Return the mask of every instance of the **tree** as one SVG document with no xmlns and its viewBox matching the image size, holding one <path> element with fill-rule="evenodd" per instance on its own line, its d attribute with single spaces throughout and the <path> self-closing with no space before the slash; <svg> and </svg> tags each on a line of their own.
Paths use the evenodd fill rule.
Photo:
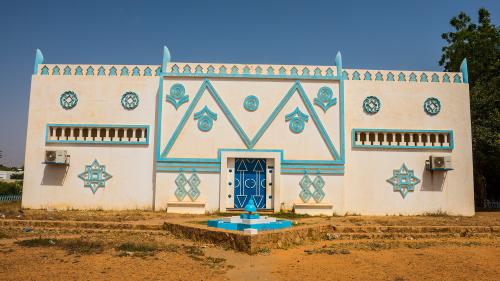
<svg viewBox="0 0 500 281">
<path fill-rule="evenodd" d="M 478 10 L 478 24 L 473 23 L 470 17 L 463 12 L 451 19 L 450 23 L 456 31 L 443 33 L 442 37 L 448 44 L 442 48 L 442 56 L 439 64 L 444 67 L 445 71 L 457 71 L 463 59 L 467 58 L 469 74 L 469 79 L 471 110 L 473 152 L 474 172 L 474 185 L 476 206 L 482 206 L 484 199 L 500 200 L 500 178 L 497 174 L 500 170 L 500 27 L 491 23 L 490 14 L 484 7 Z"/>
</svg>

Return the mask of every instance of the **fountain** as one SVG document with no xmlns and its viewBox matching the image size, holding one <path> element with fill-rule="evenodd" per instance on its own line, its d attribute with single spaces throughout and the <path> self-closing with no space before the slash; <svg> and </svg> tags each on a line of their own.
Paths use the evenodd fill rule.
<svg viewBox="0 0 500 281">
<path fill-rule="evenodd" d="M 292 222 L 288 220 L 278 220 L 272 217 L 262 216 L 256 213 L 257 209 L 254 202 L 253 198 L 251 198 L 247 204 L 244 209 L 247 213 L 236 216 L 227 217 L 220 219 L 208 220 L 208 226 L 210 227 L 221 228 L 227 230 L 237 230 L 242 231 L 247 234 L 257 234 L 258 231 L 271 230 L 287 228 L 291 227 Z"/>
</svg>

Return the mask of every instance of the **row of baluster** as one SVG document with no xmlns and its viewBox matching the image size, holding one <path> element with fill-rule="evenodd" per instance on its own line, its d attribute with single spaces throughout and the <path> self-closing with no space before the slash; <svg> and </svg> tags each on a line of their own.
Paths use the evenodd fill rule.
<svg viewBox="0 0 500 281">
<path fill-rule="evenodd" d="M 147 128 L 143 127 L 134 128 L 104 127 L 94 128 L 96 127 L 49 127 L 48 137 L 48 141 L 62 141 L 97 142 L 147 142 Z"/>
</svg>

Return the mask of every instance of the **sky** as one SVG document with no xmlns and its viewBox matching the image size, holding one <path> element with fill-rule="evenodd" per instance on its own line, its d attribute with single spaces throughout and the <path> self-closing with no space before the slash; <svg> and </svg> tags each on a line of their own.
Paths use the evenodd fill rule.
<svg viewBox="0 0 500 281">
<path fill-rule="evenodd" d="M 2 0 L 0 4 L 0 150 L 4 151 L 0 164 L 18 166 L 23 165 L 31 78 L 36 48 L 42 49 L 46 63 L 80 64 L 161 64 L 163 45 L 169 46 L 173 61 L 192 62 L 333 65 L 336 52 L 341 50 L 344 68 L 423 70 L 435 71 L 442 70 L 438 63 L 445 42 L 441 38 L 442 33 L 452 31 L 449 20 L 463 10 L 477 22 L 477 10 L 484 6 L 490 11 L 493 23 L 499 26 L 500 1 L 463 0 L 405 1 L 271 1 L 189 1 L 92 0 L 78 1 L 44 1 Z"/>
</svg>

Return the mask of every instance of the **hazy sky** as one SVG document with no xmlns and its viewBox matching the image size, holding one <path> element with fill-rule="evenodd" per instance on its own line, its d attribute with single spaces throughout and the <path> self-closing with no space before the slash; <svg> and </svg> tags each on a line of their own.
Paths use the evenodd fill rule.
<svg viewBox="0 0 500 281">
<path fill-rule="evenodd" d="M 438 63 L 444 41 L 440 38 L 441 33 L 450 31 L 449 20 L 463 10 L 477 21 L 477 10 L 484 6 L 491 12 L 493 22 L 498 25 L 500 1 L 462 1 L 458 0 L 442 1 L 262 1 L 123 1 L 68 1 L 13 1 L 2 0 L 0 4 L 0 146 L 4 156 L 0 163 L 11 165 L 23 165 L 30 85 L 36 47 L 41 49 L 47 63 L 90 64 L 161 64 L 163 45 L 167 45 L 171 52 L 173 61 L 204 62 L 333 65 L 335 55 L 338 50 L 342 52 L 344 68 L 354 68 L 420 70 L 441 70 Z"/>
</svg>

